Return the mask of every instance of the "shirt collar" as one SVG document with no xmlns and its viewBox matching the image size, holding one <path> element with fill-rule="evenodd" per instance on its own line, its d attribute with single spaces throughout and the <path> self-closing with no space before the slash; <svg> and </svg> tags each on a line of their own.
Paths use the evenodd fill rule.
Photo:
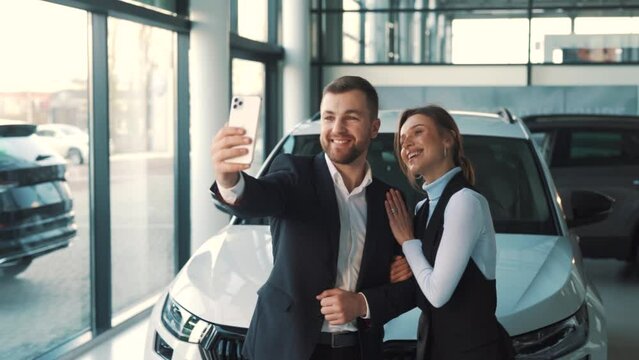
<svg viewBox="0 0 639 360">
<path fill-rule="evenodd" d="M 454 167 L 443 175 L 434 181 L 430 183 L 425 183 L 422 185 L 422 189 L 427 192 L 428 198 L 431 201 L 436 200 L 440 197 L 449 181 L 457 174 L 463 170 L 459 167 Z"/>
<path fill-rule="evenodd" d="M 326 153 L 324 155 L 330 175 L 335 185 L 344 187 L 345 194 L 349 194 L 346 189 L 341 175 L 335 166 Z M 358 186 L 354 188 L 350 194 L 353 195 L 358 193 L 364 190 L 372 181 L 372 171 L 370 167 L 368 162 L 366 162 L 366 172 L 364 177 L 362 181 Z"/>
</svg>

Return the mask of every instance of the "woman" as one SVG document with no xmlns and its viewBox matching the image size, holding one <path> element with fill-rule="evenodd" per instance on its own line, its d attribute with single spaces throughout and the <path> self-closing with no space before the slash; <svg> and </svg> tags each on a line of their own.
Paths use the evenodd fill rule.
<svg viewBox="0 0 639 360">
<path fill-rule="evenodd" d="M 418 178 L 423 179 L 427 198 L 417 205 L 415 218 L 408 212 L 399 192 L 393 190 L 388 193 L 385 205 L 392 231 L 403 251 L 421 291 L 417 295 L 417 305 L 422 309 L 425 320 L 418 332 L 423 335 L 418 351 L 418 360 L 463 359 L 513 359 L 512 345 L 507 334 L 495 317 L 496 301 L 495 275 L 496 259 L 495 233 L 487 201 L 483 196 L 473 189 L 474 173 L 470 162 L 465 158 L 459 129 L 450 114 L 441 107 L 431 106 L 406 110 L 401 116 L 395 142 L 395 150 L 400 160 L 400 167 L 414 187 Z"/>
</svg>

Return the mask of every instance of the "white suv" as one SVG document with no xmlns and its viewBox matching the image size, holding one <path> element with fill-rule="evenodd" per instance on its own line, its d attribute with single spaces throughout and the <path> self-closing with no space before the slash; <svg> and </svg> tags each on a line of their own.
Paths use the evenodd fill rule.
<svg viewBox="0 0 639 360">
<path fill-rule="evenodd" d="M 528 130 L 506 110 L 498 114 L 461 112 L 451 112 L 463 135 L 464 147 L 476 170 L 476 187 L 489 201 L 497 233 L 497 316 L 512 338 L 519 359 L 607 359 L 607 337 L 604 310 L 600 297 L 586 276 L 576 238 L 569 233 L 558 196 L 547 167 L 531 141 Z M 209 240 L 193 255 L 157 303 L 152 312 L 144 359 L 197 359 L 226 360 L 241 359 L 241 346 L 257 300 L 257 291 L 266 280 L 272 268 L 272 247 L 268 219 L 232 219 L 230 224 Z M 380 112 L 382 124 L 378 138 L 371 145 L 368 160 L 376 177 L 404 191 L 411 206 L 421 196 L 410 188 L 398 166 L 393 150 L 393 136 L 399 113 L 395 111 Z M 385 328 L 385 359 L 413 359 L 419 310 L 413 310 L 389 322 Z M 309 120 L 301 124 L 281 141 L 265 163 L 261 172 L 265 173 L 274 157 L 281 152 L 312 156 L 322 150 L 319 141 L 320 121 Z M 582 222 L 601 218 L 601 214 L 581 209 Z"/>
</svg>

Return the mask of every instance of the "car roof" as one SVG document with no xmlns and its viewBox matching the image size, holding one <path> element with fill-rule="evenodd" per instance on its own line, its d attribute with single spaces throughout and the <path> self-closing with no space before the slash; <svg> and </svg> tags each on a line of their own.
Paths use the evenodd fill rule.
<svg viewBox="0 0 639 360">
<path fill-rule="evenodd" d="M 22 120 L 6 119 L 1 119 L 0 117 L 0 125 L 27 125 L 30 123 L 26 123 L 28 122 Z"/>
<path fill-rule="evenodd" d="M 525 139 L 529 138 L 529 133 L 520 120 L 514 117 L 506 110 L 499 113 L 495 113 L 464 111 L 450 111 L 458 126 L 462 135 L 471 135 L 492 136 L 514 138 L 521 138 Z M 380 110 L 379 117 L 381 121 L 380 133 L 395 133 L 398 120 L 401 114 L 401 110 Z M 305 121 L 300 124 L 292 131 L 291 135 L 317 135 L 320 131 L 320 122 L 316 120 L 320 117 L 314 117 L 314 119 Z"/>
<path fill-rule="evenodd" d="M 639 116 L 623 115 L 589 114 L 543 114 L 539 115 L 532 115 L 521 117 L 525 124 L 532 129 L 550 128 L 583 126 L 592 127 L 639 127 Z"/>
</svg>

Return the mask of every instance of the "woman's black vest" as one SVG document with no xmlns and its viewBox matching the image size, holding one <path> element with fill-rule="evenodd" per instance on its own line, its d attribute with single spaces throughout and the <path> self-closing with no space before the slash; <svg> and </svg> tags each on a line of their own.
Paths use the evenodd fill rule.
<svg viewBox="0 0 639 360">
<path fill-rule="evenodd" d="M 509 351 L 511 344 L 506 332 L 496 319 L 495 313 L 497 300 L 495 280 L 486 279 L 471 257 L 465 270 L 450 300 L 440 308 L 436 308 L 430 304 L 421 291 L 417 292 L 417 304 L 423 311 L 424 321 L 420 326 L 420 335 L 423 337 L 418 345 L 418 354 L 425 354 L 430 359 L 470 359 L 479 358 L 495 351 L 495 345 L 501 355 Z M 473 189 L 461 173 L 457 173 L 448 183 L 438 201 L 427 228 L 426 223 L 428 216 L 428 202 L 417 212 L 415 224 L 415 236 L 422 240 L 423 252 L 429 263 L 434 266 L 443 231 L 444 211 L 452 195 L 464 188 Z M 501 359 L 511 357 L 507 355 L 495 357 Z"/>
</svg>

